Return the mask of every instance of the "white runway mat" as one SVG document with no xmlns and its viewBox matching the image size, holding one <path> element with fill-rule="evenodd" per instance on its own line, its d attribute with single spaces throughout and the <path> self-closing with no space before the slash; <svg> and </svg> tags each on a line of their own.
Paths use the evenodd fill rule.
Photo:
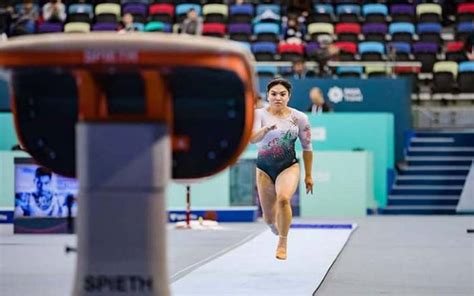
<svg viewBox="0 0 474 296">
<path fill-rule="evenodd" d="M 204 295 L 208 296 L 215 295 L 240 295 L 244 296 L 255 295 L 261 296 L 268 295 L 296 295 L 300 296 L 311 295 L 319 286 L 335 260 L 345 245 L 356 226 L 355 224 L 337 225 L 320 224 L 318 225 L 300 225 L 290 230 L 288 245 L 288 258 L 285 262 L 275 259 L 275 253 L 277 237 L 268 230 L 253 239 L 218 258 L 200 267 L 172 284 L 172 295 L 179 296 Z"/>
</svg>

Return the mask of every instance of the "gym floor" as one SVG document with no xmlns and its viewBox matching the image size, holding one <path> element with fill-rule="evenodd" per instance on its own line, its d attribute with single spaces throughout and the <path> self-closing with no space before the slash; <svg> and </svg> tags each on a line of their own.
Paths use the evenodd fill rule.
<svg viewBox="0 0 474 296">
<path fill-rule="evenodd" d="M 474 228 L 474 216 L 369 216 L 364 218 L 294 219 L 299 223 L 356 223 L 358 227 L 335 262 L 315 295 L 474 295 L 474 234 L 465 232 L 469 228 Z M 65 245 L 75 246 L 76 239 L 75 235 L 0 235 L 0 287 L 1 295 L 17 296 L 32 295 L 64 296 L 70 294 L 73 280 L 75 253 L 65 254 Z M 169 273 L 172 281 L 176 280 L 209 261 L 244 243 L 267 229 L 263 223 L 221 223 L 222 230 L 177 230 L 171 223 L 168 227 L 168 243 Z M 291 234 L 289 248 L 291 247 Z"/>
</svg>

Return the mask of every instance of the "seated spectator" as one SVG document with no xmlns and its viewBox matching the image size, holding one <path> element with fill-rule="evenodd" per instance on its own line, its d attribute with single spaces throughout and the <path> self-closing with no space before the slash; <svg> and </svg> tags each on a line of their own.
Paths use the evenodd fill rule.
<svg viewBox="0 0 474 296">
<path fill-rule="evenodd" d="M 22 4 L 23 4 L 21 10 L 16 14 L 12 15 L 12 20 L 11 31 L 12 35 L 19 35 L 30 34 L 35 33 L 35 24 L 38 19 L 38 12 L 35 8 L 32 0 L 24 0 Z"/>
<path fill-rule="evenodd" d="M 311 104 L 307 109 L 306 111 L 311 113 L 312 114 L 318 114 L 328 112 L 332 112 L 332 108 L 329 104 L 325 102 L 322 92 L 318 87 L 313 87 L 310 91 L 309 96 L 312 103 Z"/>
<path fill-rule="evenodd" d="M 285 28 L 284 31 L 284 40 L 288 43 L 292 43 L 301 44 L 303 41 L 304 35 L 304 24 L 302 27 L 295 18 L 289 18 Z"/>
<path fill-rule="evenodd" d="M 255 108 L 256 109 L 264 108 L 268 106 L 268 102 L 265 99 L 264 95 L 260 94 L 258 94 L 256 99 Z"/>
<path fill-rule="evenodd" d="M 13 15 L 15 11 L 14 10 L 10 3 L 4 3 L 0 4 L 0 35 L 3 39 L 6 35 L 10 33 L 10 24 L 12 19 L 12 15 Z"/>
<path fill-rule="evenodd" d="M 332 43 L 332 38 L 326 35 L 322 35 L 318 37 L 320 48 L 316 51 L 315 56 L 316 62 L 318 62 L 319 68 L 319 76 L 329 75 L 330 71 L 327 66 L 327 62 L 331 60 L 337 60 L 339 52 L 339 48 Z"/>
<path fill-rule="evenodd" d="M 294 62 L 293 61 L 292 69 L 292 73 L 291 77 L 295 79 L 302 79 L 315 76 L 313 71 L 308 71 L 306 68 L 303 60 L 298 60 Z"/>
<path fill-rule="evenodd" d="M 59 22 L 61 23 L 65 21 L 67 16 L 66 12 L 66 8 L 64 4 L 59 0 L 51 0 L 43 6 L 42 15 L 43 15 L 43 19 L 47 22 Z"/>
<path fill-rule="evenodd" d="M 194 8 L 190 8 L 187 13 L 187 17 L 184 19 L 182 24 L 181 25 L 180 32 L 185 34 L 196 35 L 201 35 L 202 33 L 203 19 L 199 16 L 198 16 L 197 12 Z"/>
<path fill-rule="evenodd" d="M 12 18 L 13 13 L 14 15 L 14 10 L 10 3 L 2 3 L 0 6 L 0 40 L 6 39 L 8 34 L 10 33 L 10 26 Z"/>
<path fill-rule="evenodd" d="M 129 13 L 125 13 L 122 17 L 122 21 L 121 28 L 119 31 L 119 33 L 131 32 L 136 31 L 136 29 L 134 25 L 134 22 L 133 15 Z"/>
</svg>

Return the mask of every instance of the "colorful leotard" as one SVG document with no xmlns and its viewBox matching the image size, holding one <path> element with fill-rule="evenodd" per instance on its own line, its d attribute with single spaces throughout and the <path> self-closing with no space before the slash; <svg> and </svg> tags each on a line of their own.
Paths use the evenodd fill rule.
<svg viewBox="0 0 474 296">
<path fill-rule="evenodd" d="M 275 182 L 278 175 L 284 170 L 297 162 L 295 151 L 295 142 L 298 137 L 304 151 L 312 151 L 311 136 L 311 128 L 306 114 L 291 108 L 291 114 L 285 118 L 280 118 L 273 115 L 266 110 L 265 108 L 255 110 L 254 132 L 264 127 L 276 124 L 276 129 L 269 131 L 257 145 L 258 149 L 257 168 L 265 172 Z"/>
</svg>

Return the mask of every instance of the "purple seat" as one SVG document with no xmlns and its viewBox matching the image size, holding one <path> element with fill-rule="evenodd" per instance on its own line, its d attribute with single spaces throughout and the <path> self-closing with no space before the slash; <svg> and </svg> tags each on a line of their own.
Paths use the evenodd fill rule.
<svg viewBox="0 0 474 296">
<path fill-rule="evenodd" d="M 92 30 L 95 31 L 116 31 L 118 27 L 116 23 L 96 23 L 95 25 L 94 23 Z"/>
<path fill-rule="evenodd" d="M 139 3 L 130 3 L 128 4 L 124 4 L 122 8 L 123 13 L 130 13 L 135 15 L 137 14 L 145 16 L 147 15 L 147 6 Z"/>
<path fill-rule="evenodd" d="M 305 51 L 307 56 L 312 56 L 320 49 L 320 45 L 316 42 L 309 42 L 306 46 Z"/>
<path fill-rule="evenodd" d="M 414 15 L 415 11 L 415 6 L 410 4 L 395 4 L 390 7 L 390 14 L 401 14 Z"/>
<path fill-rule="evenodd" d="M 431 42 L 426 42 L 420 41 L 422 42 L 417 42 L 412 45 L 414 55 L 416 60 L 422 63 L 421 72 L 424 73 L 428 73 L 432 72 L 434 63 L 437 61 L 438 44 Z"/>
<path fill-rule="evenodd" d="M 228 25 L 228 30 L 230 39 L 232 40 L 244 42 L 251 42 L 252 30 L 252 28 L 250 24 L 246 23 L 233 23 Z"/>
<path fill-rule="evenodd" d="M 390 14 L 392 17 L 392 22 L 408 22 L 410 23 L 414 21 L 415 10 L 415 6 L 410 4 L 395 4 L 390 6 Z"/>
<path fill-rule="evenodd" d="M 438 49 L 438 44 L 433 42 L 417 42 L 413 44 L 413 52 L 416 53 L 437 53 Z"/>
<path fill-rule="evenodd" d="M 52 23 L 47 22 L 43 23 L 38 26 L 38 32 L 41 33 L 47 33 L 58 32 L 62 32 L 63 30 L 63 24 L 61 23 Z"/>
<path fill-rule="evenodd" d="M 367 23 L 362 26 L 362 31 L 364 34 L 375 33 L 386 34 L 388 29 L 387 30 L 387 25 L 382 23 Z"/>
<path fill-rule="evenodd" d="M 245 24 L 241 23 L 243 24 L 229 24 L 228 29 L 229 34 L 242 33 L 250 34 L 252 33 L 252 29 L 250 24 Z"/>
<path fill-rule="evenodd" d="M 362 30 L 365 40 L 368 41 L 385 42 L 385 37 L 387 33 L 387 25 L 384 23 L 367 23 L 363 25 Z"/>
</svg>

